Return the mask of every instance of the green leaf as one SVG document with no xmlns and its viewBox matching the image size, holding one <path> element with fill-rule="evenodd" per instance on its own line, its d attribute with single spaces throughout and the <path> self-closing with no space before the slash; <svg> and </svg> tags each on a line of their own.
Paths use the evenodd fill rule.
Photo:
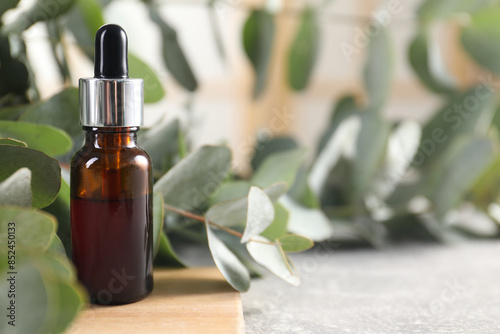
<svg viewBox="0 0 500 334">
<path fill-rule="evenodd" d="M 282 248 L 284 252 L 301 252 L 309 249 L 314 246 L 314 242 L 310 239 L 306 237 L 299 235 L 292 234 L 288 234 L 279 238 L 278 241 Z"/>
<path fill-rule="evenodd" d="M 14 205 L 30 207 L 32 206 L 31 177 L 31 171 L 27 168 L 21 168 L 5 180 L 0 183 L 0 205 Z"/>
<path fill-rule="evenodd" d="M 23 258 L 18 264 L 16 282 L 17 291 L 24 291 L 16 294 L 16 308 L 24 311 L 16 313 L 16 333 L 63 333 L 87 301 L 86 293 L 76 281 L 51 266 L 47 267 L 48 260 L 53 263 L 59 260 L 54 257 L 30 257 Z M 0 286 L 0 292 L 7 296 L 10 285 L 6 276 L 3 276 Z M 0 332 L 5 333 L 11 333 L 12 327 L 5 321 L 0 324 Z M 7 309 L 10 298 L 3 298 L 0 302 L 1 307 Z"/>
<path fill-rule="evenodd" d="M 256 78 L 253 95 L 255 99 L 261 95 L 265 88 L 267 79 L 270 60 L 274 38 L 274 23 L 272 15 L 265 11 L 260 9 L 258 10 L 252 10 L 252 11 L 246 21 L 243 30 L 243 44 L 244 50 L 252 65 L 256 74 Z"/>
<path fill-rule="evenodd" d="M 257 187 L 251 187 L 248 195 L 247 216 L 244 233 L 241 239 L 241 243 L 246 243 L 253 237 L 258 235 L 268 228 L 271 223 L 273 222 L 275 213 L 272 201 L 266 194 L 266 193 Z"/>
<path fill-rule="evenodd" d="M 224 202 L 244 197 L 247 195 L 251 187 L 250 182 L 239 180 L 237 181 L 232 181 L 222 184 L 220 188 L 213 197 L 210 202 L 212 205 L 217 203 Z"/>
<path fill-rule="evenodd" d="M 480 65 L 496 74 L 500 74 L 500 64 L 498 60 L 500 56 L 500 45 L 498 41 L 500 38 L 500 7 L 493 9 L 490 8 L 473 14 L 471 23 L 462 29 L 461 38 L 462 44 L 469 55 Z"/>
<path fill-rule="evenodd" d="M 481 134 L 486 132 L 490 127 L 495 109 L 495 95 L 491 87 L 483 85 L 478 85 L 449 100 L 449 102 L 438 111 L 425 125 L 422 130 L 421 143 L 413 162 L 414 167 L 426 168 L 430 166 L 434 163 L 439 163 L 442 152 L 452 144 L 453 144 L 459 136 L 477 133 Z"/>
<path fill-rule="evenodd" d="M 266 158 L 251 179 L 251 183 L 260 187 L 266 187 L 277 182 L 285 182 L 290 186 L 292 186 L 295 180 L 298 171 L 304 160 L 305 154 L 305 150 L 301 149 L 291 150 L 274 154 Z"/>
<path fill-rule="evenodd" d="M 472 139 L 465 137 L 455 141 L 449 152 L 443 159 L 443 165 L 434 185 L 434 190 L 431 194 L 430 200 L 435 206 L 437 217 L 440 221 L 445 216 L 447 212 L 459 203 L 468 191 L 486 169 L 493 161 L 494 154 L 492 144 L 488 139 Z"/>
<path fill-rule="evenodd" d="M 2 28 L 3 35 L 14 34 L 18 35 L 39 21 L 46 21 L 57 17 L 69 11 L 73 6 L 77 0 L 37 0 L 30 8 L 24 11 L 18 16 L 14 22 Z"/>
<path fill-rule="evenodd" d="M 287 196 L 283 196 L 280 200 L 280 204 L 289 212 L 288 229 L 292 233 L 305 236 L 315 241 L 321 241 L 329 239 L 333 234 L 333 228 L 330 221 L 321 210 L 306 208 L 296 203 Z"/>
<path fill-rule="evenodd" d="M 289 196 L 298 203 L 306 207 L 314 209 L 320 207 L 319 199 L 317 197 L 312 191 L 309 185 L 308 180 L 308 170 L 303 167 L 298 170 L 296 179 L 293 185 L 290 189 L 288 193 Z"/>
<path fill-rule="evenodd" d="M 153 200 L 153 234 L 154 256 L 155 258 L 159 250 L 160 242 L 160 236 L 163 229 L 164 220 L 163 197 L 158 193 L 154 193 Z"/>
<path fill-rule="evenodd" d="M 10 121 L 0 121 L 0 137 L 9 138 L 13 138 L 25 142 L 30 148 L 38 150 L 52 157 L 64 154 L 71 149 L 72 145 L 71 139 L 67 134 L 60 130 L 51 126 L 30 123 Z"/>
<path fill-rule="evenodd" d="M 383 163 L 385 156 L 386 147 L 390 132 L 390 126 L 383 120 L 379 116 L 371 114 L 367 114 L 362 116 L 362 124 L 358 139 L 356 143 L 356 150 L 352 180 L 352 195 L 355 202 L 359 203 L 366 194 L 372 190 L 373 181 L 377 175 L 377 172 Z"/>
<path fill-rule="evenodd" d="M 378 23 L 371 23 L 379 25 L 379 32 L 373 35 L 369 43 L 367 58 L 364 70 L 364 83 L 368 98 L 368 110 L 376 113 L 380 113 L 383 105 L 387 102 L 390 92 L 393 73 L 393 64 L 394 60 L 392 46 L 387 29 Z"/>
<path fill-rule="evenodd" d="M 294 40 L 289 56 L 289 62 L 288 66 L 289 76 L 289 83 L 292 88 L 297 91 L 301 91 L 307 87 L 318 54 L 319 44 L 319 32 L 316 20 L 316 15 L 314 10 L 308 7 L 302 12 L 302 14 L 300 26 Z"/>
<path fill-rule="evenodd" d="M 274 210 L 275 212 L 274 219 L 270 225 L 266 228 L 267 229 L 260 234 L 267 239 L 273 240 L 277 239 L 287 233 L 288 226 L 289 214 L 288 210 L 282 205 L 278 202 L 274 203 Z"/>
<path fill-rule="evenodd" d="M 209 248 L 215 263 L 217 267 L 228 283 L 235 289 L 241 292 L 244 292 L 248 290 L 250 285 L 250 277 L 248 271 L 234 253 L 230 251 L 226 245 L 216 236 L 207 222 L 206 225 L 207 236 Z"/>
<path fill-rule="evenodd" d="M 214 39 L 215 44 L 218 52 L 222 60 L 226 60 L 226 54 L 222 37 L 221 32 L 220 25 L 217 16 L 217 11 L 216 4 L 217 0 L 210 0 L 207 5 L 208 7 L 210 23 Z"/>
<path fill-rule="evenodd" d="M 0 4 L 0 17 L 8 10 L 16 7 L 20 0 L 3 0 Z"/>
<path fill-rule="evenodd" d="M 154 265 L 173 267 L 177 267 L 182 268 L 186 266 L 175 251 L 172 246 L 170 241 L 168 237 L 163 230 L 160 236 L 158 252 L 154 261 Z"/>
<path fill-rule="evenodd" d="M 51 252 L 62 256 L 66 256 L 66 251 L 64 246 L 60 238 L 56 235 L 54 235 L 52 241 L 47 249 Z"/>
<path fill-rule="evenodd" d="M 79 111 L 79 93 L 77 88 L 72 87 L 66 89 L 55 95 L 48 100 L 42 103 L 34 105 L 27 110 L 20 118 L 21 121 L 26 122 L 51 125 L 67 132 L 72 137 L 79 136 L 82 132 L 82 128 L 79 122 L 80 118 Z"/>
<path fill-rule="evenodd" d="M 246 197 L 219 203 L 211 207 L 207 212 L 205 216 L 207 220 L 223 226 L 243 226 L 243 225 L 247 218 L 248 202 L 248 197 Z M 276 183 L 264 189 L 263 190 L 266 195 L 274 202 L 282 195 L 286 192 L 286 185 L 283 183 Z"/>
<path fill-rule="evenodd" d="M 0 97 L 6 97 L 11 94 L 13 102 L 8 101 L 7 105 L 11 104 L 16 105 L 20 103 L 25 103 L 26 99 L 26 92 L 33 80 L 31 80 L 27 65 L 24 61 L 26 61 L 26 58 L 17 54 L 15 59 L 11 54 L 13 54 L 9 39 L 1 34 L 4 29 L 0 29 L 0 61 L 2 65 L 0 68 Z M 7 111 L 9 117 L 17 117 L 16 110 L 18 109 L 0 112 L 0 116 L 3 120 Z M 25 46 L 21 39 L 16 38 L 17 43 L 21 50 L 17 50 L 16 54 L 25 50 Z"/>
<path fill-rule="evenodd" d="M 20 252 L 32 251 L 35 252 L 45 252 L 51 243 L 55 233 L 57 223 L 54 217 L 48 214 L 38 210 L 30 208 L 16 207 L 0 207 L 0 247 L 6 251 L 9 238 L 9 228 L 15 227 L 15 241 L 16 249 Z"/>
<path fill-rule="evenodd" d="M 145 63 L 133 54 L 129 53 L 128 57 L 129 65 L 129 73 L 130 77 L 137 78 L 142 78 L 144 81 L 144 103 L 152 103 L 160 101 L 165 95 L 165 92 L 161 83 L 154 71 Z"/>
<path fill-rule="evenodd" d="M 269 139 L 261 140 L 258 136 L 256 145 L 251 161 L 251 165 L 253 170 L 255 171 L 259 168 L 263 161 L 271 155 L 276 153 L 290 150 L 294 149 L 298 149 L 298 145 L 296 141 L 291 137 L 278 137 Z"/>
<path fill-rule="evenodd" d="M 61 187 L 57 196 L 55 200 L 48 206 L 43 210 L 53 215 L 57 218 L 58 224 L 57 234 L 63 244 L 67 254 L 70 255 L 71 253 L 71 229 L 70 206 L 70 188 L 67 182 L 61 179 Z"/>
<path fill-rule="evenodd" d="M 492 4 L 492 0 L 425 0 L 421 5 L 417 12 L 421 23 L 425 26 L 435 21 L 440 20 L 447 19 L 459 13 L 472 13 L 480 9 Z"/>
<path fill-rule="evenodd" d="M 18 105 L 6 107 L 0 109 L 0 120 L 16 120 L 32 105 L 28 104 L 21 104 L 23 105 Z"/>
<path fill-rule="evenodd" d="M 247 249 L 254 260 L 259 264 L 277 276 L 291 284 L 297 287 L 300 283 L 300 280 L 293 270 L 287 257 L 279 245 L 275 243 L 267 244 L 271 242 L 267 239 L 262 237 L 255 237 L 255 241 L 251 241 L 247 243 Z"/>
<path fill-rule="evenodd" d="M 431 47 L 429 39 L 426 33 L 421 31 L 414 38 L 409 48 L 409 56 L 410 64 L 422 83 L 429 89 L 436 93 L 445 94 L 452 94 L 456 88 L 448 83 L 441 80 L 433 72 L 431 66 L 431 57 L 433 56 L 430 51 L 430 47 Z"/>
<path fill-rule="evenodd" d="M 218 187 L 228 176 L 228 170 L 230 166 L 231 154 L 228 148 L 221 146 L 203 146 L 183 159 L 177 164 L 155 184 L 154 191 L 162 194 L 165 203 L 188 211 L 197 208 L 201 208 L 207 203 Z"/>
<path fill-rule="evenodd" d="M 16 171 L 22 167 L 26 167 L 30 169 L 32 174 L 31 184 L 31 188 L 33 196 L 33 207 L 42 208 L 50 204 L 58 194 L 61 183 L 61 172 L 59 164 L 55 159 L 49 157 L 43 153 L 32 149 L 22 147 L 5 145 L 0 145 L 0 166 L 3 166 L 0 170 L 0 182 L 5 180 Z"/>
<path fill-rule="evenodd" d="M 148 152 L 152 160 L 155 177 L 157 175 L 163 176 L 174 164 L 179 152 L 178 140 L 180 129 L 180 125 L 178 119 L 171 122 L 154 128 L 146 132 L 140 131 L 139 134 L 139 141 L 142 148 Z"/>
<path fill-rule="evenodd" d="M 335 132 L 342 122 L 351 116 L 357 114 L 361 112 L 361 108 L 357 105 L 355 97 L 350 95 L 348 95 L 341 98 L 336 104 L 333 110 L 331 118 L 330 124 L 327 130 L 323 135 L 318 145 L 317 155 L 326 147 L 326 146 L 329 141 L 332 137 Z"/>
<path fill-rule="evenodd" d="M 66 27 L 70 30 L 83 52 L 93 61 L 94 59 L 94 38 L 99 28 L 105 24 L 105 23 L 100 2 L 95 0 L 77 0 L 76 4 L 68 14 L 67 17 Z"/>
<path fill-rule="evenodd" d="M 153 22 L 155 22 L 161 31 L 163 42 L 163 56 L 164 62 L 168 70 L 177 81 L 180 84 L 186 89 L 191 92 L 195 91 L 197 89 L 198 85 L 197 81 L 181 47 L 178 40 L 177 32 L 160 17 L 158 8 L 151 6 L 150 9 L 150 16 Z"/>
<path fill-rule="evenodd" d="M 0 138 L 0 145 L 10 145 L 14 146 L 27 147 L 27 144 L 21 141 L 15 139 L 9 138 Z"/>
</svg>

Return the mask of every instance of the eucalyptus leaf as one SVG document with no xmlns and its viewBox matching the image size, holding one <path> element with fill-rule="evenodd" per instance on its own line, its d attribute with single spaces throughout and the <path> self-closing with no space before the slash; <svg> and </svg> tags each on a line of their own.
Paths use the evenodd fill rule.
<svg viewBox="0 0 500 334">
<path fill-rule="evenodd" d="M 186 266 L 175 251 L 172 246 L 170 241 L 168 237 L 164 231 L 161 232 L 159 241 L 158 252 L 155 258 L 154 263 L 155 265 L 173 267 L 177 267 L 182 268 Z"/>
<path fill-rule="evenodd" d="M 268 156 L 262 163 L 251 179 L 251 183 L 260 187 L 266 187 L 277 182 L 285 182 L 290 186 L 292 186 L 295 180 L 298 170 L 303 163 L 306 151 L 302 149 L 295 149 L 297 150 L 292 150 L 281 152 Z"/>
<path fill-rule="evenodd" d="M 300 285 L 300 279 L 293 270 L 293 268 L 285 254 L 278 244 L 270 242 L 269 240 L 263 237 L 255 237 L 255 241 L 251 241 L 247 243 L 247 250 L 255 261 L 262 266 L 280 278 L 295 286 Z"/>
<path fill-rule="evenodd" d="M 207 212 L 205 216 L 207 220 L 223 226 L 243 226 L 247 218 L 248 202 L 248 197 L 246 197 L 219 203 L 211 207 Z M 270 200 L 274 202 L 282 195 L 286 192 L 286 184 L 282 183 L 277 183 L 263 189 L 263 191 Z"/>
<path fill-rule="evenodd" d="M 281 246 L 283 251 L 289 253 L 297 252 L 301 252 L 309 249 L 314 246 L 314 242 L 310 239 L 306 237 L 299 235 L 292 234 L 288 234 L 279 238 L 278 241 Z"/>
<path fill-rule="evenodd" d="M 470 189 L 480 176 L 493 161 L 494 153 L 492 143 L 487 139 L 473 139 L 465 137 L 456 141 L 448 154 L 443 158 L 444 164 L 435 183 L 435 187 L 430 199 L 435 206 L 436 214 L 438 219 L 442 219 L 448 211 L 454 207 L 465 195 L 468 189 Z"/>
<path fill-rule="evenodd" d="M 31 7 L 23 11 L 15 21 L 8 25 L 2 27 L 2 32 L 5 34 L 19 34 L 30 27 L 35 23 L 42 21 L 46 21 L 57 17 L 69 11 L 73 6 L 77 0 L 37 0 Z"/>
<path fill-rule="evenodd" d="M 210 201 L 212 205 L 222 202 L 224 202 L 244 197 L 247 195 L 251 187 L 252 186 L 250 182 L 241 180 L 231 181 L 225 183 L 221 185 L 220 189 L 216 193 L 214 197 Z"/>
<path fill-rule="evenodd" d="M 316 196 L 320 196 L 321 193 L 331 172 L 344 158 L 348 158 L 352 159 L 355 151 L 356 139 L 359 135 L 362 124 L 360 116 L 351 116 L 340 123 L 338 128 L 327 142 L 324 148 L 320 153 L 312 165 L 308 180 L 311 190 Z"/>
<path fill-rule="evenodd" d="M 298 170 L 297 176 L 293 185 L 290 189 L 288 193 L 289 196 L 298 203 L 306 207 L 311 208 L 320 208 L 319 198 L 313 193 L 309 185 L 308 180 L 308 170 L 303 167 Z"/>
<path fill-rule="evenodd" d="M 1 4 L 0 2 L 0 17 L 8 10 L 16 7 L 20 0 L 3 0 Z"/>
<path fill-rule="evenodd" d="M 15 139 L 9 138 L 0 138 L 0 145 L 10 145 L 14 146 L 27 147 L 27 144 L 21 141 Z"/>
<path fill-rule="evenodd" d="M 461 39 L 462 44 L 469 55 L 480 65 L 496 74 L 500 74 L 500 64 L 498 60 L 500 56 L 500 46 L 498 42 L 500 38 L 500 7 L 493 9 L 489 8 L 474 14 L 473 13 L 471 22 L 462 30 Z"/>
<path fill-rule="evenodd" d="M 209 12 L 209 17 L 214 40 L 218 53 L 222 60 L 226 60 L 226 54 L 221 33 L 220 25 L 217 17 L 217 13 L 216 4 L 217 0 L 211 0 L 208 2 Z"/>
<path fill-rule="evenodd" d="M 165 92 L 161 83 L 154 71 L 144 62 L 132 53 L 129 53 L 128 58 L 129 69 L 129 73 L 130 77 L 137 78 L 142 78 L 144 81 L 144 103 L 152 103 L 160 101 L 165 95 Z"/>
<path fill-rule="evenodd" d="M 161 232 L 163 231 L 164 218 L 163 199 L 162 195 L 159 193 L 154 193 L 153 200 L 153 243 L 154 247 L 153 256 L 156 257 L 159 249 L 161 236 Z"/>
<path fill-rule="evenodd" d="M 21 168 L 5 180 L 0 183 L 0 205 L 15 205 L 19 206 L 32 207 L 31 177 L 31 171 L 27 168 Z"/>
<path fill-rule="evenodd" d="M 71 138 L 64 132 L 51 126 L 31 123 L 10 121 L 0 121 L 0 137 L 17 139 L 27 144 L 30 148 L 38 150 L 52 157 L 64 154 L 71 149 L 72 145 Z"/>
<path fill-rule="evenodd" d="M 178 40 L 177 32 L 168 24 L 165 21 L 159 14 L 158 8 L 150 7 L 150 16 L 153 22 L 155 22 L 161 31 L 163 42 L 163 57 L 165 65 L 172 75 L 177 81 L 180 84 L 186 89 L 191 92 L 195 91 L 197 89 L 198 85 L 197 81 L 189 64 Z"/>
<path fill-rule="evenodd" d="M 26 292 L 16 294 L 16 306 L 25 312 L 19 312 L 16 316 L 16 333 L 59 333 L 64 332 L 88 300 L 86 294 L 82 287 L 74 280 L 57 270 L 51 266 L 47 267 L 47 260 L 54 262 L 53 258 L 46 255 L 44 257 L 36 256 L 24 257 L 18 264 L 16 285 L 19 291 Z M 8 325 L 7 321 L 0 323 L 0 332 L 5 333 L 11 333 L 12 326 Z M 5 278 L 0 285 L 0 291 L 6 295 L 10 285 Z M 4 297 L 0 303 L 2 308 L 7 308 L 10 299 Z"/>
<path fill-rule="evenodd" d="M 24 103 L 26 99 L 25 95 L 32 82 L 27 64 L 18 55 L 15 59 L 11 54 L 12 48 L 11 48 L 9 39 L 1 34 L 3 29 L 0 29 L 0 61 L 2 65 L 0 68 L 0 97 L 5 96 L 9 94 L 13 94 L 22 96 L 23 102 L 15 101 L 18 103 L 11 103 L 13 104 Z M 0 116 L 3 120 L 5 117 L 5 111 L 0 112 Z M 18 41 L 21 48 L 26 49 L 22 41 Z M 13 113 L 16 117 L 15 110 L 8 111 L 10 117 Z"/>
<path fill-rule="evenodd" d="M 147 151 L 151 158 L 153 163 L 153 168 L 155 176 L 158 175 L 163 176 L 174 164 L 179 153 L 178 139 L 180 131 L 180 125 L 178 119 L 164 125 L 157 126 L 147 132 L 139 131 L 139 141 L 143 149 Z"/>
<path fill-rule="evenodd" d="M 275 213 L 272 201 L 266 194 L 266 193 L 257 187 L 251 187 L 248 195 L 247 216 L 244 233 L 241 239 L 241 243 L 246 243 L 253 237 L 258 235 L 268 228 L 271 223 L 273 222 Z"/>
<path fill-rule="evenodd" d="M 0 120 L 16 120 L 32 105 L 28 104 L 20 104 L 22 105 L 17 105 L 1 108 L 0 109 Z"/>
<path fill-rule="evenodd" d="M 355 115 L 361 112 L 361 108 L 357 105 L 355 97 L 350 95 L 348 95 L 343 97 L 336 103 L 332 113 L 330 123 L 326 131 L 321 138 L 318 147 L 317 154 L 319 155 L 321 151 L 325 148 L 327 144 L 334 134 L 335 132 L 342 122 L 351 116 Z"/>
<path fill-rule="evenodd" d="M 318 55 L 319 43 L 319 32 L 316 20 L 316 13 L 312 8 L 308 7 L 302 12 L 300 26 L 296 35 L 289 54 L 289 61 L 288 65 L 289 81 L 290 86 L 296 91 L 300 91 L 306 88 L 309 82 L 314 65 Z"/>
<path fill-rule="evenodd" d="M 264 90 L 266 85 L 272 48 L 274 40 L 274 31 L 275 29 L 272 15 L 265 11 L 260 9 L 254 9 L 251 12 L 245 23 L 243 30 L 243 44 L 244 50 L 252 65 L 256 75 L 256 79 L 253 93 L 254 99 L 260 96 Z"/>
<path fill-rule="evenodd" d="M 189 210 L 202 207 L 207 203 L 218 187 L 228 176 L 228 170 L 230 166 L 231 154 L 228 148 L 221 146 L 203 146 L 183 159 L 165 174 L 161 179 L 157 181 L 154 187 L 154 191 L 162 194 L 165 203 L 179 208 L 185 210 Z"/>
<path fill-rule="evenodd" d="M 364 83 L 368 98 L 368 110 L 378 114 L 388 99 L 392 82 L 394 56 L 388 30 L 380 23 L 374 21 L 371 25 L 378 25 L 378 33 L 374 34 L 370 40 L 368 47 L 368 51 L 367 58 L 364 70 Z"/>
<path fill-rule="evenodd" d="M 298 145 L 295 139 L 291 137 L 277 137 L 269 139 L 261 140 L 258 135 L 256 144 L 251 161 L 251 165 L 253 170 L 257 170 L 265 159 L 274 154 L 280 152 L 294 149 L 298 149 Z"/>
<path fill-rule="evenodd" d="M 288 230 L 293 233 L 305 236 L 315 241 L 322 241 L 330 238 L 333 234 L 333 227 L 329 220 L 321 210 L 317 209 L 312 209 L 304 207 L 296 203 L 287 196 L 283 196 L 279 202 L 289 213 Z"/>
<path fill-rule="evenodd" d="M 16 171 L 21 168 L 26 167 L 30 169 L 32 174 L 31 179 L 31 188 L 33 196 L 33 207 L 42 208 L 48 205 L 54 200 L 58 193 L 61 185 L 61 170 L 58 162 L 41 152 L 28 148 L 6 145 L 0 145 L 0 166 L 3 166 L 0 170 L 0 182 L 5 180 Z"/>
<path fill-rule="evenodd" d="M 429 89 L 436 93 L 449 94 L 453 93 L 457 89 L 448 83 L 441 80 L 433 73 L 431 65 L 431 59 L 432 55 L 430 50 L 431 46 L 427 33 L 421 31 L 414 38 L 409 48 L 409 56 L 410 64 L 422 83 Z"/>
<path fill-rule="evenodd" d="M 275 211 L 274 219 L 270 225 L 260 234 L 267 239 L 273 240 L 277 239 L 286 234 L 288 229 L 289 212 L 285 207 L 278 202 L 274 203 L 274 213 Z"/>
<path fill-rule="evenodd" d="M 469 135 L 477 133 L 485 133 L 490 127 L 495 110 L 495 96 L 491 87 L 482 84 L 468 90 L 453 98 L 436 113 L 424 126 L 422 130 L 422 140 L 418 151 L 412 163 L 414 167 L 426 168 L 436 163 L 440 163 L 440 155 L 462 135 Z"/>
<path fill-rule="evenodd" d="M 354 163 L 354 168 L 352 176 L 352 191 L 353 201 L 359 203 L 368 192 L 372 190 L 373 181 L 377 175 L 377 172 L 381 166 L 385 157 L 386 147 L 390 132 L 390 126 L 378 116 L 373 114 L 365 114 L 362 118 L 362 125 L 356 145 L 356 151 Z"/>
<path fill-rule="evenodd" d="M 67 254 L 70 255 L 71 253 L 71 229 L 70 206 L 70 188 L 67 182 L 63 179 L 61 179 L 61 186 L 58 194 L 54 201 L 48 206 L 44 208 L 44 211 L 48 212 L 56 217 L 58 222 L 57 235 L 60 239 L 63 244 Z"/>
<path fill-rule="evenodd" d="M 68 14 L 68 19 L 65 26 L 71 31 L 82 51 L 93 61 L 94 59 L 94 38 L 99 28 L 105 24 L 105 21 L 103 16 L 102 7 L 99 1 L 93 0 L 77 0 L 76 4 Z"/>
<path fill-rule="evenodd" d="M 207 222 L 206 225 L 207 236 L 209 248 L 215 263 L 217 267 L 228 283 L 235 289 L 241 292 L 244 292 L 248 290 L 250 285 L 250 275 L 245 267 L 232 251 L 231 252 L 225 244 L 216 236 Z"/>
<path fill-rule="evenodd" d="M 67 88 L 42 103 L 34 105 L 24 112 L 20 118 L 21 121 L 26 122 L 50 125 L 56 127 L 65 131 L 72 137 L 78 136 L 83 132 L 79 120 L 80 120 L 79 109 L 79 92 L 77 88 L 71 87 L 72 88 Z"/>
<path fill-rule="evenodd" d="M 21 207 L 7 206 L 5 207 L 0 207 L 0 246 L 6 250 L 8 244 L 8 240 L 12 240 L 8 236 L 13 230 L 8 228 L 13 228 L 15 231 L 15 241 L 16 249 L 22 252 L 30 251 L 42 253 L 46 251 L 54 238 L 57 222 L 53 216 L 35 209 Z"/>
<path fill-rule="evenodd" d="M 492 2 L 491 0 L 424 0 L 417 11 L 420 23 L 425 26 L 438 20 L 448 19 L 449 18 L 460 13 L 472 13 L 487 6 L 491 6 Z"/>
</svg>

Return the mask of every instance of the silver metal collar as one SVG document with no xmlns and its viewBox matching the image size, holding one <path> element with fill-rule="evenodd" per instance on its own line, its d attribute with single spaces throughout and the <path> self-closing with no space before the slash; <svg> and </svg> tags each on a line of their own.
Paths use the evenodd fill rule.
<svg viewBox="0 0 500 334">
<path fill-rule="evenodd" d="M 144 84 L 142 79 L 111 79 L 83 78 L 79 80 L 80 108 L 80 118 L 82 126 L 97 127 L 130 127 L 143 125 L 143 103 L 144 97 L 143 88 Z"/>
</svg>

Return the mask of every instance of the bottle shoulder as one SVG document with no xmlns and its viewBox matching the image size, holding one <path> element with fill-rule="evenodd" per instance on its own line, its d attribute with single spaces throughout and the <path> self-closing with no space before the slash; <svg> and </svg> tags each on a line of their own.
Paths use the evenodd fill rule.
<svg viewBox="0 0 500 334">
<path fill-rule="evenodd" d="M 79 149 L 73 156 L 71 160 L 71 166 L 76 168 L 81 167 L 86 169 L 103 168 L 129 168 L 136 166 L 146 169 L 151 169 L 152 161 L 148 153 L 138 146 L 117 148 L 113 147 L 105 148 L 98 148 L 86 145 Z"/>
</svg>

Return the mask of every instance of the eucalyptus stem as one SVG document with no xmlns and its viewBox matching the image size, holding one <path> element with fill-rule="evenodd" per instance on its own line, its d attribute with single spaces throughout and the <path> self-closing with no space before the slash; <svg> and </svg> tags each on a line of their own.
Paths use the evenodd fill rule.
<svg viewBox="0 0 500 334">
<path fill-rule="evenodd" d="M 239 232 L 229 228 L 225 227 L 214 222 L 208 220 L 203 216 L 175 207 L 168 204 L 164 204 L 164 208 L 170 211 L 178 214 L 195 220 L 200 222 L 207 223 L 224 231 L 241 239 L 243 236 L 243 234 Z M 266 244 L 273 245 L 276 243 L 264 241 L 252 239 L 249 241 Z"/>
</svg>

